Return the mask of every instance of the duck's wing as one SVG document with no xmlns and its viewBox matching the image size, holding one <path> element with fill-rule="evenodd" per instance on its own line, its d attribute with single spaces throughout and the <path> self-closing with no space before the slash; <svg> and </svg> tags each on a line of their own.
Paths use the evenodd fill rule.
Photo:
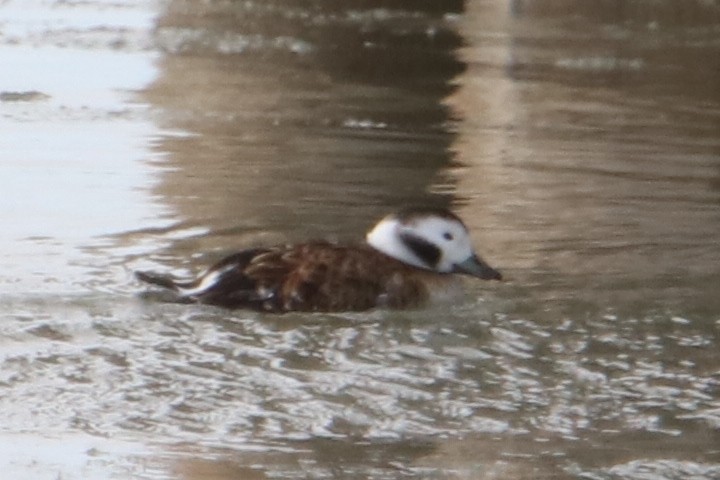
<svg viewBox="0 0 720 480">
<path fill-rule="evenodd" d="M 230 308 L 247 308 L 262 311 L 280 312 L 293 311 L 361 311 L 380 306 L 399 308 L 414 305 L 420 297 L 426 296 L 417 282 L 406 280 L 398 272 L 410 268 L 366 246 L 340 246 L 324 242 L 316 242 L 281 247 L 246 250 L 224 258 L 196 280 L 184 283 L 162 275 L 148 274 L 137 275 L 141 280 L 175 290 L 183 300 L 215 305 Z"/>
<path fill-rule="evenodd" d="M 227 258 L 211 269 L 201 282 L 202 291 L 189 292 L 199 302 L 234 308 L 250 308 L 263 311 L 283 312 L 290 311 L 355 311 L 366 310 L 376 307 L 385 287 L 386 277 L 379 274 L 382 262 L 387 262 L 387 257 L 369 248 L 362 246 L 341 246 L 324 242 L 313 242 L 257 251 L 249 258 L 244 252 Z"/>
<path fill-rule="evenodd" d="M 268 249 L 248 249 L 226 257 L 214 265 L 204 273 L 195 279 L 189 281 L 180 279 L 172 275 L 149 272 L 138 271 L 134 273 L 138 280 L 170 290 L 178 296 L 177 300 L 183 302 L 201 302 L 222 305 L 221 298 L 228 296 L 228 302 L 250 302 L 256 299 L 251 294 L 254 290 L 254 283 L 247 278 L 244 271 L 251 262 L 259 256 L 272 251 Z"/>
<path fill-rule="evenodd" d="M 262 278 L 252 274 L 252 270 L 276 257 L 282 252 L 282 248 L 260 248 L 245 250 L 224 258 L 213 266 L 186 288 L 179 289 L 179 293 L 185 298 L 196 302 L 220 306 L 228 308 L 248 308 L 258 310 L 273 310 L 264 303 L 272 300 L 274 296 L 274 286 L 290 266 L 275 262 L 269 262 L 275 266 L 274 276 L 267 270 Z"/>
<path fill-rule="evenodd" d="M 289 311 L 360 311 L 375 308 L 384 287 L 384 277 L 378 274 L 377 263 L 386 257 L 372 249 L 360 245 L 352 246 L 342 246 L 326 243 L 311 243 L 297 246 L 282 254 L 282 261 L 291 266 L 283 277 L 277 291 L 278 310 Z"/>
</svg>

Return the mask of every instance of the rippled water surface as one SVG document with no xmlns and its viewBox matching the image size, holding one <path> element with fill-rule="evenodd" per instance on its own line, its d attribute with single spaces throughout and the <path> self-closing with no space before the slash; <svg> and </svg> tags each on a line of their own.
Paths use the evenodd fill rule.
<svg viewBox="0 0 720 480">
<path fill-rule="evenodd" d="M 715 2 L 402 2 L 64 1 L 12 0 L 0 3 L 0 181 L 3 227 L 0 237 L 0 460 L 4 479 L 183 479 L 216 478 L 655 479 L 720 478 L 720 6 Z M 411 203 L 450 207 L 466 220 L 480 253 L 507 276 L 503 283 L 470 283 L 464 300 L 417 311 L 275 316 L 161 302 L 141 295 L 133 270 L 195 272 L 234 249 L 314 237 L 355 240 L 383 213 Z"/>
</svg>

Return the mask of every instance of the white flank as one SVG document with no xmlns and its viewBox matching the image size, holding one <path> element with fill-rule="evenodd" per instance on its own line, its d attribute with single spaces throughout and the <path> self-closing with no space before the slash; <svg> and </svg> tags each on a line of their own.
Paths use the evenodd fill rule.
<svg viewBox="0 0 720 480">
<path fill-rule="evenodd" d="M 230 264 L 218 270 L 210 271 L 203 275 L 202 279 L 198 285 L 198 286 L 190 288 L 180 288 L 179 291 L 183 296 L 193 296 L 201 294 L 214 287 L 222 278 L 226 273 L 234 269 L 237 265 Z"/>
</svg>

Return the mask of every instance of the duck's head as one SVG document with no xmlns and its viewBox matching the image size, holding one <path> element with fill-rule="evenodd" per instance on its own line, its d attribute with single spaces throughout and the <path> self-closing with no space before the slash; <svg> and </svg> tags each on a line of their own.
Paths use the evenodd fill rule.
<svg viewBox="0 0 720 480">
<path fill-rule="evenodd" d="M 486 263 L 474 252 L 469 234 L 465 225 L 457 216 L 446 210 L 428 209 L 409 209 L 385 217 L 367 234 L 366 239 L 369 245 L 383 253 L 407 264 L 441 273 L 462 273 L 485 279 L 501 280 L 501 274 Z"/>
</svg>

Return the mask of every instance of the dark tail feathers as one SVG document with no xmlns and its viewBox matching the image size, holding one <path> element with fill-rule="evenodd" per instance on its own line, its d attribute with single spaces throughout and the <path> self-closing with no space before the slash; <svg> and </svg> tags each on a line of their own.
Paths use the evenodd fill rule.
<svg viewBox="0 0 720 480">
<path fill-rule="evenodd" d="M 152 272 L 146 272 L 136 271 L 135 275 L 137 279 L 143 282 L 159 286 L 168 289 L 172 290 L 177 291 L 180 286 L 179 282 L 173 277 L 169 275 L 165 275 Z"/>
</svg>

